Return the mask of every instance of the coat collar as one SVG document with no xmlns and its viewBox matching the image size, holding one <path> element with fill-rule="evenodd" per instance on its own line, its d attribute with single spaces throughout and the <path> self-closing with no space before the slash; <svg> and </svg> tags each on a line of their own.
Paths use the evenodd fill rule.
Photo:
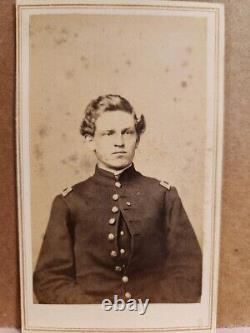
<svg viewBox="0 0 250 333">
<path fill-rule="evenodd" d="M 94 176 L 93 177 L 94 179 L 101 182 L 105 182 L 106 184 L 116 182 L 114 181 L 127 182 L 132 181 L 136 176 L 140 175 L 140 173 L 136 171 L 136 170 L 133 163 L 129 168 L 125 169 L 121 174 L 115 175 L 113 173 L 100 168 L 96 165 L 95 170 Z"/>
</svg>

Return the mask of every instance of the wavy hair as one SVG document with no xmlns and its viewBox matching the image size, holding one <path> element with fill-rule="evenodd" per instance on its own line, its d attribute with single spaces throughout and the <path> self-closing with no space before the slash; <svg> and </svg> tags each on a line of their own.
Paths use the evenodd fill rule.
<svg viewBox="0 0 250 333">
<path fill-rule="evenodd" d="M 82 136 L 90 135 L 94 137 L 95 131 L 95 122 L 103 112 L 112 111 L 116 111 L 121 110 L 128 113 L 133 115 L 135 120 L 135 129 L 139 138 L 146 128 L 145 119 L 143 115 L 138 119 L 136 114 L 133 108 L 126 98 L 124 98 L 119 95 L 108 94 L 100 96 L 96 99 L 92 100 L 87 106 L 85 110 L 85 115 L 82 121 L 80 128 L 80 132 Z"/>
</svg>

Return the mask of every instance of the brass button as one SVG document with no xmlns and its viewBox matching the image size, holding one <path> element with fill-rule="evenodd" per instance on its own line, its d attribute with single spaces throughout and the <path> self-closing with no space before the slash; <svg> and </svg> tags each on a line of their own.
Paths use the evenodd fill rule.
<svg viewBox="0 0 250 333">
<path fill-rule="evenodd" d="M 120 209 L 116 206 L 114 206 L 113 205 L 112 210 L 113 213 L 117 213 L 119 210 Z"/>
<path fill-rule="evenodd" d="M 125 249 L 121 248 L 120 251 L 121 254 L 124 254 L 125 253 Z"/>
<path fill-rule="evenodd" d="M 116 181 L 118 182 L 115 182 L 115 186 L 118 188 L 122 188 L 120 187 L 122 186 L 120 182 Z"/>
<path fill-rule="evenodd" d="M 122 269 L 122 267 L 120 266 L 115 266 L 115 271 L 121 271 Z"/>
<path fill-rule="evenodd" d="M 121 237 L 122 236 L 124 235 L 124 231 L 122 229 L 120 232 Z"/>
<path fill-rule="evenodd" d="M 123 276 L 122 278 L 122 282 L 125 283 L 129 282 L 128 281 L 128 277 L 127 276 Z"/>
<path fill-rule="evenodd" d="M 118 194 L 114 194 L 112 197 L 114 201 L 117 201 L 119 199 L 119 195 Z"/>
<path fill-rule="evenodd" d="M 116 221 L 116 219 L 114 218 L 110 218 L 109 220 L 109 224 L 111 224 L 111 225 L 115 223 Z"/>
<path fill-rule="evenodd" d="M 110 253 L 110 254 L 112 257 L 116 257 L 117 256 L 117 252 L 114 250 L 113 249 Z"/>
<path fill-rule="evenodd" d="M 125 298 L 129 299 L 130 298 L 132 297 L 131 294 L 132 293 L 126 292 L 125 293 Z"/>
<path fill-rule="evenodd" d="M 131 206 L 131 202 L 127 201 L 129 202 L 126 202 L 127 207 L 128 206 Z"/>
<path fill-rule="evenodd" d="M 114 240 L 115 236 L 113 233 L 109 233 L 108 236 L 109 241 L 110 240 Z"/>
</svg>

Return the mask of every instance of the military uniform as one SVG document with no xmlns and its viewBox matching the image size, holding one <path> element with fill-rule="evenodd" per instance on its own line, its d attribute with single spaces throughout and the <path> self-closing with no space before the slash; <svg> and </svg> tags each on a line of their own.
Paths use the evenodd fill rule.
<svg viewBox="0 0 250 333">
<path fill-rule="evenodd" d="M 90 303 L 99 303 L 105 298 L 113 299 L 115 294 L 124 299 L 147 299 L 151 302 L 160 303 L 176 303 L 199 302 L 201 291 L 201 271 L 202 254 L 195 235 L 175 188 L 170 186 L 165 182 L 141 175 L 132 165 L 118 176 L 97 167 L 93 176 L 86 180 L 75 185 L 56 197 L 53 202 L 49 222 L 34 275 L 34 290 L 39 303 L 79 304 Z"/>
</svg>

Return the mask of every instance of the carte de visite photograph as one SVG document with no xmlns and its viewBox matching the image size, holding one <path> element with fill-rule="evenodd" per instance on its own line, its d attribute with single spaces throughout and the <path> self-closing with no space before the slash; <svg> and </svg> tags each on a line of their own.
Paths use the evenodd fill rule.
<svg viewBox="0 0 250 333">
<path fill-rule="evenodd" d="M 17 21 L 17 100 L 16 107 L 17 171 L 22 327 L 22 332 L 176 332 L 215 332 L 216 322 L 220 227 L 221 186 L 223 151 L 224 8 L 222 4 L 199 2 L 159 1 L 94 0 L 90 2 L 83 0 L 19 0 L 16 5 Z"/>
</svg>

